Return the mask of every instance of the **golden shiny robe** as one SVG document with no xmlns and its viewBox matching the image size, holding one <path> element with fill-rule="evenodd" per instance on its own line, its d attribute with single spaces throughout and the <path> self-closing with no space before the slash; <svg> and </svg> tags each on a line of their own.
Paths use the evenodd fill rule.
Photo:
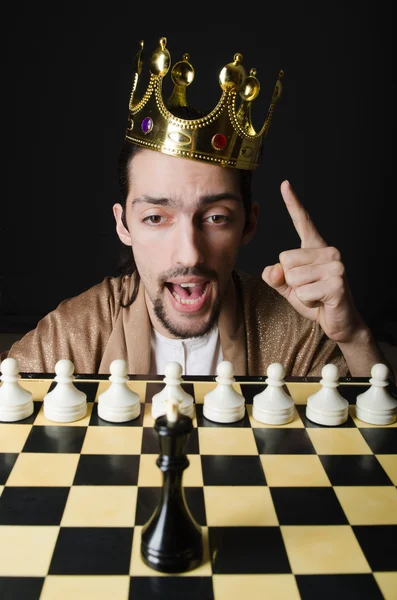
<svg viewBox="0 0 397 600">
<path fill-rule="evenodd" d="M 127 361 L 129 374 L 145 375 L 150 373 L 151 353 L 151 324 L 147 310 L 143 283 L 140 282 L 137 297 L 131 306 L 123 307 L 132 296 L 136 274 L 131 276 L 107 277 L 101 282 L 78 296 L 64 301 L 38 323 L 37 327 L 13 345 L 7 356 L 17 358 L 20 372 L 54 373 L 56 361 L 69 358 L 75 365 L 75 374 L 109 374 L 112 360 L 123 359 Z M 287 376 L 319 376 L 324 365 L 330 361 L 339 367 L 340 377 L 349 374 L 346 362 L 336 343 L 327 338 L 320 326 L 300 316 L 290 304 L 258 276 L 253 276 L 239 270 L 233 270 L 222 304 L 218 322 L 223 359 L 232 362 L 236 376 L 254 376 L 265 375 L 269 364 L 280 361 L 285 367 Z"/>
</svg>

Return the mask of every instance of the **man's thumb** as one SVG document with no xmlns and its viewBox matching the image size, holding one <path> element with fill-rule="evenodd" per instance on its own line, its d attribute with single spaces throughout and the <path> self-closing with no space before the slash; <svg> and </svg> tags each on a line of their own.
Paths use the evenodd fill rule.
<svg viewBox="0 0 397 600">
<path fill-rule="evenodd" d="M 289 288 L 285 280 L 284 271 L 280 263 L 271 266 L 267 266 L 262 273 L 262 279 L 270 286 L 276 290 L 282 295 L 285 295 Z"/>
</svg>

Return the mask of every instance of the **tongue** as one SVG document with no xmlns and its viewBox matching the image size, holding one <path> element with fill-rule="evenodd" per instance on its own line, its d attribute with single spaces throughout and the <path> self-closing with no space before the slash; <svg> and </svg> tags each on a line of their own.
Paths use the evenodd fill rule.
<svg viewBox="0 0 397 600">
<path fill-rule="evenodd" d="M 197 284 L 193 287 L 189 287 L 185 288 L 177 284 L 170 283 L 171 290 L 177 293 L 181 298 L 185 298 L 196 299 L 200 297 L 203 293 L 206 284 L 204 283 Z"/>
</svg>

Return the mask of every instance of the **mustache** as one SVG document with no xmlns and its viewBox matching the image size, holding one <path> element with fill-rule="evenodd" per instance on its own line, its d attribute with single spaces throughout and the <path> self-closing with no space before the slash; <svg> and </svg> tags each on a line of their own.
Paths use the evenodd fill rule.
<svg viewBox="0 0 397 600">
<path fill-rule="evenodd" d="M 213 270 L 207 267 L 197 267 L 185 268 L 175 268 L 166 272 L 159 279 L 159 288 L 163 287 L 166 282 L 177 277 L 187 277 L 191 276 L 202 277 L 208 277 L 209 280 L 217 280 L 217 273 Z"/>
</svg>

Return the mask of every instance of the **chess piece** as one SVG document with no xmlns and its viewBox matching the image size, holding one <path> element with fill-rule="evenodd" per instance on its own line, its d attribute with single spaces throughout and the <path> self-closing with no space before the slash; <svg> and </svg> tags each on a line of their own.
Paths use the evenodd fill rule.
<svg viewBox="0 0 397 600">
<path fill-rule="evenodd" d="M 98 413 L 99 417 L 107 421 L 114 422 L 123 422 L 135 419 L 140 415 L 141 408 L 139 395 L 128 387 L 127 364 L 125 360 L 114 360 L 110 365 L 110 375 L 109 379 L 112 383 L 109 388 L 98 396 Z"/>
<path fill-rule="evenodd" d="M 204 396 L 203 414 L 206 419 L 220 423 L 229 423 L 241 420 L 245 414 L 245 398 L 233 388 L 233 383 L 235 382 L 233 366 L 230 361 L 223 361 L 217 365 L 217 375 L 216 380 L 218 385 Z"/>
<path fill-rule="evenodd" d="M 254 419 L 267 424 L 276 425 L 286 424 L 294 419 L 294 402 L 290 395 L 283 390 L 285 373 L 285 367 L 280 363 L 271 363 L 267 369 L 267 378 L 265 382 L 267 386 L 263 391 L 254 396 L 252 415 Z"/>
<path fill-rule="evenodd" d="M 389 384 L 388 378 L 389 376 L 389 369 L 385 364 L 377 363 L 371 368 L 371 377 L 368 382 L 372 385 L 366 391 L 358 395 L 356 401 L 356 415 L 360 420 L 371 424 L 380 425 L 387 425 L 397 421 L 397 400 L 393 398 L 386 388 Z"/>
<path fill-rule="evenodd" d="M 47 419 L 57 422 L 70 422 L 78 420 L 85 417 L 87 413 L 87 407 L 86 394 L 76 388 L 73 382 L 74 366 L 73 361 L 64 359 L 57 362 L 55 366 L 56 375 L 54 379 L 57 383 L 54 389 L 44 396 L 44 414 Z"/>
<path fill-rule="evenodd" d="M 180 401 L 171 397 L 166 406 L 166 414 L 157 418 L 154 426 L 160 441 L 160 454 L 156 462 L 163 474 L 163 481 L 160 500 L 149 521 L 143 526 L 141 542 L 141 555 L 144 562 L 154 570 L 171 573 L 177 573 L 190 570 L 198 566 L 202 562 L 203 547 L 201 529 L 192 516 L 187 505 L 182 485 L 183 472 L 189 465 L 189 461 L 183 450 L 193 428 L 192 419 L 185 415 L 179 413 Z"/>
<path fill-rule="evenodd" d="M 2 382 L 0 389 L 0 421 L 9 422 L 17 421 L 25 419 L 32 415 L 34 410 L 34 406 L 32 398 L 33 394 L 21 386 L 19 382 L 20 376 L 18 363 L 16 359 L 12 358 L 7 358 L 0 364 L 0 370 L 2 374 L 0 378 Z"/>
<path fill-rule="evenodd" d="M 331 426 L 340 425 L 346 422 L 348 418 L 348 413 L 349 403 L 336 389 L 339 385 L 339 371 L 336 365 L 329 363 L 324 366 L 321 372 L 322 376 L 321 382 L 322 388 L 307 398 L 306 417 L 311 421 L 318 424 Z"/>
<path fill-rule="evenodd" d="M 165 376 L 163 380 L 165 384 L 164 388 L 158 393 L 153 396 L 152 401 L 152 417 L 155 419 L 162 415 L 166 414 L 166 401 L 172 397 L 180 401 L 179 412 L 192 418 L 194 414 L 194 404 L 193 397 L 182 389 L 181 384 L 183 383 L 182 374 L 182 366 L 177 362 L 171 362 L 166 365 L 165 372 Z"/>
</svg>

